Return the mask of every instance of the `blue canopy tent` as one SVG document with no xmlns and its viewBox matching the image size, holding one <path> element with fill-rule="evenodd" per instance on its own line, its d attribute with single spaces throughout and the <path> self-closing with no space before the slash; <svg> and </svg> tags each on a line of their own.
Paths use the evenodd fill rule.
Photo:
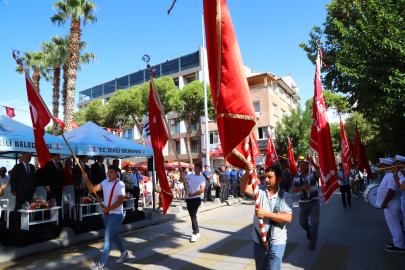
<svg viewBox="0 0 405 270">
<path fill-rule="evenodd" d="M 152 148 L 144 146 L 120 137 L 109 132 L 98 126 L 92 122 L 87 122 L 87 123 L 63 135 L 70 142 L 74 142 L 75 146 L 74 152 L 78 155 L 99 156 L 103 156 L 106 158 L 114 158 L 143 157 L 148 157 L 153 156 L 153 152 Z"/>
<path fill-rule="evenodd" d="M 12 119 L 7 116 L 0 114 L 0 156 L 3 158 L 16 159 L 18 154 L 18 153 L 29 152 L 36 157 L 35 140 L 34 135 L 33 128 L 25 125 Z M 64 140 L 61 138 L 45 133 L 44 138 L 50 153 L 59 153 L 63 157 L 70 156 L 71 154 Z M 69 142 L 70 148 L 74 149 L 74 142 Z"/>
</svg>

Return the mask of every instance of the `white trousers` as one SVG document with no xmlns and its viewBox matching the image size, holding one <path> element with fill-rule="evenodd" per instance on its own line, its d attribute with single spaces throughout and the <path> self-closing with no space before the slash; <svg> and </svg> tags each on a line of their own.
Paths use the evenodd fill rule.
<svg viewBox="0 0 405 270">
<path fill-rule="evenodd" d="M 389 208 L 384 209 L 385 218 L 390 231 L 393 238 L 393 242 L 394 246 L 403 249 L 405 248 L 404 243 L 404 239 L 403 230 L 401 225 L 400 222 L 403 216 L 400 208 L 393 208 L 389 206 L 387 207 Z"/>
</svg>

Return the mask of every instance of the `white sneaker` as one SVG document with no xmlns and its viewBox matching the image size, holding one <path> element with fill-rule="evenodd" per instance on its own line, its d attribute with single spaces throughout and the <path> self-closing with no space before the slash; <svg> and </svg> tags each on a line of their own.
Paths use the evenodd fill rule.
<svg viewBox="0 0 405 270">
<path fill-rule="evenodd" d="M 193 234 L 191 237 L 190 241 L 192 242 L 196 242 L 199 236 L 197 235 L 199 234 L 195 235 L 197 234 Z"/>
<path fill-rule="evenodd" d="M 197 233 L 197 237 L 199 238 L 200 237 L 200 233 Z"/>
<path fill-rule="evenodd" d="M 89 268 L 91 270 L 104 270 L 104 265 L 99 262 L 94 266 Z"/>
<path fill-rule="evenodd" d="M 128 252 L 127 251 L 119 257 L 116 262 L 118 264 L 120 264 L 124 262 L 129 256 Z"/>
</svg>

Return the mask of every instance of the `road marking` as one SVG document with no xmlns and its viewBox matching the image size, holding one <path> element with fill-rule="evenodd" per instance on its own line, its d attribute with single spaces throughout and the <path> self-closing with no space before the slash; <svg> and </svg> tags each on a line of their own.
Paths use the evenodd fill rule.
<svg viewBox="0 0 405 270">
<path fill-rule="evenodd" d="M 322 270 L 326 269 L 331 270 L 336 270 L 347 269 L 348 261 L 349 259 L 350 247 L 345 246 L 329 245 L 324 245 L 318 255 L 316 260 L 311 269 L 314 270 Z"/>
<path fill-rule="evenodd" d="M 158 264 L 177 255 L 194 248 L 214 238 L 213 237 L 203 236 L 198 239 L 198 242 L 193 243 L 188 240 L 184 241 L 173 246 L 163 250 L 140 259 L 133 262 L 135 263 L 125 263 L 125 266 L 116 268 L 121 270 L 132 269 L 146 269 Z"/>
<path fill-rule="evenodd" d="M 210 252 L 208 252 L 192 261 L 177 270 L 203 270 L 210 269 L 214 266 L 233 254 L 245 246 L 251 244 L 252 240 L 238 239 L 233 239 L 218 247 Z"/>
<path fill-rule="evenodd" d="M 217 225 L 234 226 L 241 226 L 245 227 L 247 226 L 251 226 L 254 224 L 252 223 L 236 222 L 218 221 L 200 221 L 199 219 L 198 223 L 207 224 Z"/>
<path fill-rule="evenodd" d="M 255 260 L 250 261 L 247 265 L 240 270 L 256 270 L 255 264 Z"/>
</svg>

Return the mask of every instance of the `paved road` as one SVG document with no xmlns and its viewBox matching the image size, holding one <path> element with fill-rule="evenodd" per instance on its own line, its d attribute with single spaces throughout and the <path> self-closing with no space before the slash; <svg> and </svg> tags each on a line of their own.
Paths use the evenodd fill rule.
<svg viewBox="0 0 405 270">
<path fill-rule="evenodd" d="M 195 243 L 190 243 L 191 224 L 189 219 L 180 219 L 173 222 L 166 223 L 127 233 L 123 235 L 125 245 L 131 256 L 124 264 L 118 265 L 114 263 L 120 253 L 116 250 L 112 250 L 106 268 L 111 269 L 159 269 L 204 270 L 208 269 L 233 270 L 241 270 L 255 269 L 252 257 L 252 222 L 253 206 L 249 200 L 243 204 L 220 208 L 198 214 L 198 219 L 200 224 L 201 238 Z M 292 223 L 288 225 L 288 242 L 284 258 L 282 269 L 307 269 L 334 270 L 349 269 L 358 270 L 368 269 L 372 270 L 379 269 L 405 269 L 405 254 L 391 254 L 384 251 L 385 243 L 390 242 L 390 234 L 381 211 L 370 207 L 362 198 L 353 199 L 352 207 L 345 209 L 341 205 L 340 194 L 336 193 L 328 204 L 321 203 L 321 217 L 318 243 L 315 251 L 308 250 L 304 233 L 298 223 L 298 209 L 297 196 L 293 196 L 294 201 L 293 218 Z M 0 264 L 0 269 L 85 269 L 100 258 L 103 242 L 97 241 L 21 259 L 8 263 Z"/>
</svg>

